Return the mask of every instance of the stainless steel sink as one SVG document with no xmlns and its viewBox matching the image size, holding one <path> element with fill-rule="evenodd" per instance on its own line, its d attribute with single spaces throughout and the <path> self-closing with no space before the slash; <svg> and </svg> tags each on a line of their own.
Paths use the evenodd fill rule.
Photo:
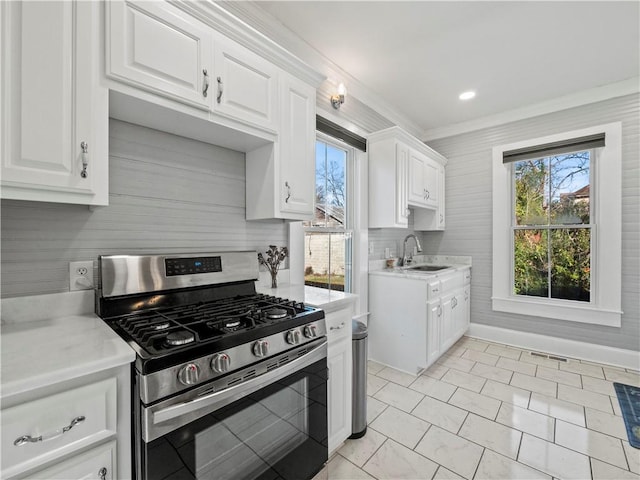
<svg viewBox="0 0 640 480">
<path fill-rule="evenodd" d="M 450 268 L 449 266 L 427 265 L 419 265 L 421 266 L 408 267 L 407 270 L 419 271 L 426 272 L 432 272 Z"/>
</svg>

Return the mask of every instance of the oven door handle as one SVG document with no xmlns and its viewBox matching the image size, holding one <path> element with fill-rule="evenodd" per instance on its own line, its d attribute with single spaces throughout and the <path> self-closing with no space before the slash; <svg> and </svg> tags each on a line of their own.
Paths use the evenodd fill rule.
<svg viewBox="0 0 640 480">
<path fill-rule="evenodd" d="M 197 411 L 201 409 L 213 406 L 217 409 L 229 404 L 251 392 L 256 390 L 268 384 L 283 378 L 300 369 L 310 365 L 327 356 L 327 344 L 326 340 L 317 345 L 315 349 L 288 363 L 271 371 L 247 381 L 213 393 L 203 396 L 153 412 L 153 426 Z"/>
</svg>

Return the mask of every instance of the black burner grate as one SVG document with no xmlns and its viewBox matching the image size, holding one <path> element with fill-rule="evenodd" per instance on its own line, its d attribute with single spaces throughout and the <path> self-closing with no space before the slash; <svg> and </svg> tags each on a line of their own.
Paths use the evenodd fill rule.
<svg viewBox="0 0 640 480">
<path fill-rule="evenodd" d="M 175 306 L 137 312 L 110 319 L 136 343 L 150 354 L 155 355 L 192 346 L 212 339 L 225 337 L 270 325 L 293 318 L 306 311 L 304 304 L 266 295 L 257 294 L 247 297 L 238 297 L 221 299 L 210 302 L 200 302 L 196 304 Z M 185 338 L 184 342 L 179 340 Z"/>
</svg>

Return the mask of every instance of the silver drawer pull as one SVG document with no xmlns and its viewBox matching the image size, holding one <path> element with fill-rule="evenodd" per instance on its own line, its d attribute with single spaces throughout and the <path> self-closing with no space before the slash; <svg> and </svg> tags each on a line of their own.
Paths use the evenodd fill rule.
<svg viewBox="0 0 640 480">
<path fill-rule="evenodd" d="M 332 326 L 331 325 L 330 330 L 338 330 L 344 328 L 345 324 L 345 322 L 343 322 L 338 326 L 336 327 Z"/>
<path fill-rule="evenodd" d="M 35 443 L 50 440 L 61 436 L 70 430 L 76 425 L 86 420 L 84 416 L 79 416 L 74 418 L 69 425 L 57 430 L 43 434 L 37 437 L 33 437 L 29 435 L 25 435 L 18 438 L 14 441 L 14 446 L 20 446 L 24 445 L 28 443 Z"/>
<path fill-rule="evenodd" d="M 99 471 L 98 473 L 99 477 L 100 480 L 106 480 L 107 474 L 108 472 L 106 468 L 104 467 L 102 467 Z"/>
<path fill-rule="evenodd" d="M 203 69 L 203 89 L 202 93 L 203 97 L 207 97 L 208 93 L 209 83 L 209 78 L 207 69 Z"/>
</svg>

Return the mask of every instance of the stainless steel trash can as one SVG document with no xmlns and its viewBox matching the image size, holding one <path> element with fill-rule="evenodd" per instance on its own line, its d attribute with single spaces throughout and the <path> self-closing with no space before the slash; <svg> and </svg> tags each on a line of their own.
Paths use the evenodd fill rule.
<svg viewBox="0 0 640 480">
<path fill-rule="evenodd" d="M 363 323 L 352 319 L 352 351 L 353 365 L 352 388 L 352 434 L 349 438 L 353 439 L 360 438 L 365 435 L 367 428 L 367 355 L 368 333 L 367 326 Z"/>
</svg>

